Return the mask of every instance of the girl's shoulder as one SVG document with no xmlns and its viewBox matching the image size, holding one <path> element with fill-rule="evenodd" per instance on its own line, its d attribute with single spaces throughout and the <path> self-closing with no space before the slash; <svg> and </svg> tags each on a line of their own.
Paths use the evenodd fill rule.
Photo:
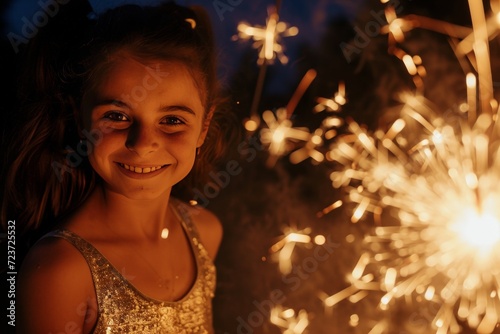
<svg viewBox="0 0 500 334">
<path fill-rule="evenodd" d="M 87 276 L 91 280 L 90 270 L 85 259 L 79 251 L 71 244 L 62 238 L 56 237 L 44 237 L 32 246 L 23 262 L 20 275 L 28 278 L 31 284 L 47 284 L 54 279 L 54 283 L 81 284 L 86 280 L 76 280 L 74 281 L 70 278 Z M 68 278 L 61 281 L 57 278 Z"/>
<path fill-rule="evenodd" d="M 216 255 L 222 239 L 223 233 L 222 224 L 217 216 L 209 210 L 198 205 L 191 205 L 176 199 L 175 200 L 175 204 L 188 215 L 196 228 L 200 236 L 202 242 L 210 257 L 214 259 Z"/>
<path fill-rule="evenodd" d="M 29 320 L 44 328 L 53 328 L 57 325 L 64 326 L 68 321 L 77 324 L 82 324 L 85 314 L 81 314 L 81 310 L 85 310 L 90 306 L 89 302 L 94 299 L 92 279 L 89 268 L 85 260 L 78 250 L 69 243 L 61 238 L 51 237 L 45 237 L 32 246 L 22 264 L 17 284 L 19 292 L 18 296 L 20 305 L 20 319 Z M 32 317 L 36 313 L 36 319 L 23 319 L 28 316 Z"/>
</svg>

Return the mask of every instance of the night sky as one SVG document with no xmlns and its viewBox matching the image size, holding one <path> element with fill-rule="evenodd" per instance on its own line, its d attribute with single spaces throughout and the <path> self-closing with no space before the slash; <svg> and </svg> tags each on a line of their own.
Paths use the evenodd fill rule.
<svg viewBox="0 0 500 334">
<path fill-rule="evenodd" d="M 321 0 L 317 1 L 283 0 L 279 12 L 281 20 L 299 28 L 299 36 L 284 38 L 285 53 L 290 59 L 289 63 L 285 65 L 277 63 L 275 67 L 278 73 L 275 78 L 270 78 L 268 84 L 269 93 L 285 93 L 287 87 L 281 83 L 286 82 L 293 82 L 297 80 L 297 74 L 294 68 L 298 59 L 299 48 L 304 44 L 315 48 L 326 31 L 328 22 L 338 18 L 353 20 L 366 0 Z M 245 0 L 228 2 L 224 0 L 215 1 L 209 0 L 181 0 L 176 3 L 183 5 L 200 5 L 205 7 L 211 18 L 220 52 L 221 66 L 220 72 L 222 79 L 230 77 L 239 64 L 242 53 L 251 48 L 252 41 L 233 41 L 232 37 L 237 33 L 237 23 L 245 21 L 252 25 L 264 26 L 268 7 L 274 5 L 277 1 L 267 0 L 259 0 L 253 1 Z M 4 12 L 4 19 L 6 23 L 3 29 L 4 36 L 11 31 L 19 35 L 23 25 L 23 16 L 31 20 L 35 11 L 40 10 L 39 2 L 32 0 L 9 1 Z M 153 5 L 161 1 L 156 0 L 138 1 L 123 0 L 101 1 L 93 0 L 89 2 L 97 14 L 115 6 L 126 3 L 147 4 Z M 237 4 L 232 7 L 229 3 Z"/>
</svg>

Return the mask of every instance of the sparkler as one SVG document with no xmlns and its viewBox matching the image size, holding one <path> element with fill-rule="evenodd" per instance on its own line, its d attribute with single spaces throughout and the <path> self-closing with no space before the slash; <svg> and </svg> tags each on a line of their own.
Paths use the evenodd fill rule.
<svg viewBox="0 0 500 334">
<path fill-rule="evenodd" d="M 260 139 L 263 144 L 268 146 L 269 156 L 267 163 L 269 167 L 273 167 L 278 158 L 288 153 L 294 149 L 293 143 L 300 141 L 314 143 L 315 135 L 311 135 L 308 128 L 302 127 L 294 127 L 290 118 L 294 111 L 300 99 L 305 91 L 316 76 L 315 70 L 309 70 L 304 76 L 286 107 L 277 109 L 275 113 L 269 110 L 263 112 L 262 117 L 267 126 L 260 131 Z M 315 150 L 314 147 L 310 149 Z"/>
<path fill-rule="evenodd" d="M 324 111 L 329 113 L 320 127 L 312 132 L 293 127 L 290 119 L 291 111 L 287 108 L 278 109 L 276 113 L 266 111 L 262 116 L 269 128 L 261 131 L 261 141 L 268 144 L 272 165 L 282 156 L 291 152 L 294 148 L 290 141 L 301 141 L 304 145 L 289 156 L 293 163 L 298 163 L 310 157 L 317 163 L 329 161 L 338 167 L 330 174 L 333 186 L 348 191 L 347 201 L 338 201 L 322 211 L 321 216 L 347 203 L 354 206 L 350 221 L 357 224 L 371 212 L 377 225 L 363 240 L 364 251 L 354 269 L 347 276 L 350 286 L 332 295 L 318 294 L 327 309 L 347 299 L 356 303 L 371 293 L 380 293 L 379 307 L 385 311 L 402 298 L 438 306 L 432 324 L 437 334 L 460 333 L 462 322 L 479 333 L 492 333 L 500 322 L 500 117 L 499 105 L 494 96 L 488 43 L 500 33 L 500 6 L 498 0 L 491 3 L 491 13 L 486 14 L 481 1 L 469 0 L 473 27 L 469 28 L 414 15 L 399 18 L 390 6 L 386 11 L 387 25 L 380 30 L 389 37 L 389 52 L 401 60 L 416 86 L 414 92 L 401 92 L 400 97 L 402 103 L 401 116 L 386 129 L 370 132 L 354 121 L 347 121 L 348 134 L 338 137 L 334 129 L 342 124 L 342 118 L 329 114 L 339 111 L 345 102 L 344 86 L 331 99 L 318 98 L 314 112 Z M 465 58 L 471 63 L 466 76 L 467 97 L 461 102 L 455 116 L 443 118 L 423 96 L 426 71 L 419 56 L 409 54 L 399 45 L 405 41 L 405 33 L 416 28 L 423 28 L 448 35 L 462 64 Z M 294 246 L 305 235 L 290 232 L 271 248 L 278 256 L 280 271 L 285 274 L 291 271 Z M 290 329 L 285 313 L 294 311 L 279 308 L 271 316 L 271 321 L 281 328 Z M 371 334 L 386 332 L 390 328 L 387 320 L 381 320 L 371 330 Z M 274 52 L 264 51 L 264 41 L 259 58 L 263 63 Z M 337 140 L 323 155 L 324 145 L 333 137 Z M 360 318 L 356 315 L 350 322 L 357 324 Z"/>
<path fill-rule="evenodd" d="M 357 280 L 368 274 L 384 293 L 380 301 L 381 308 L 387 308 L 392 299 L 415 294 L 426 300 L 442 305 L 433 321 L 438 333 L 459 333 L 459 327 L 452 310 L 458 308 L 456 317 L 482 333 L 491 333 L 499 321 L 500 257 L 500 188 L 500 155 L 497 124 L 486 113 L 479 117 L 471 129 L 465 122 L 458 133 L 437 116 L 432 123 L 421 117 L 420 110 L 407 109 L 407 114 L 417 120 L 422 127 L 423 136 L 410 143 L 404 131 L 405 122 L 399 118 L 386 133 L 369 134 L 354 123 L 348 127 L 355 137 L 340 138 L 330 155 L 346 167 L 341 171 L 332 174 L 334 186 L 348 185 L 350 202 L 355 204 L 351 221 L 356 222 L 368 211 L 380 216 L 383 210 L 391 211 L 391 217 L 378 218 L 384 226 L 376 227 L 373 235 L 367 236 L 364 241 L 368 251 L 362 255 L 352 274 Z M 325 305 L 333 306 L 346 291 L 324 299 Z M 359 284 L 353 284 L 354 292 L 360 291 Z"/>
<path fill-rule="evenodd" d="M 290 273 L 292 269 L 292 265 L 291 256 L 295 247 L 297 243 L 308 244 L 311 242 L 311 237 L 309 236 L 310 230 L 309 228 L 299 231 L 289 228 L 286 232 L 284 236 L 272 246 L 270 250 L 273 255 L 277 256 L 280 272 L 285 275 Z"/>
<path fill-rule="evenodd" d="M 251 26 L 245 22 L 241 22 L 238 26 L 238 37 L 243 40 L 254 39 L 253 47 L 259 50 L 258 64 L 260 68 L 259 74 L 250 112 L 250 118 L 246 120 L 244 125 L 246 130 L 250 132 L 256 131 L 260 124 L 260 119 L 257 113 L 257 110 L 264 84 L 266 70 L 268 64 L 272 64 L 276 58 L 285 65 L 288 61 L 288 57 L 284 53 L 284 47 L 281 43 L 282 37 L 294 36 L 298 34 L 298 28 L 293 26 L 290 27 L 284 22 L 279 21 L 278 10 L 280 1 L 277 1 L 276 7 L 268 7 L 268 17 L 266 21 L 266 26 Z"/>
<path fill-rule="evenodd" d="M 324 161 L 324 153 L 322 152 L 322 148 L 328 140 L 330 140 L 337 135 L 337 128 L 344 124 L 344 120 L 337 115 L 330 115 L 324 118 L 319 128 L 310 134 L 303 147 L 296 150 L 290 154 L 290 160 L 293 164 L 297 164 L 309 158 L 312 158 L 313 163 L 318 164 Z M 332 98 L 328 98 L 320 97 L 316 99 L 318 104 L 314 107 L 313 111 L 317 113 L 321 112 L 336 113 L 340 112 L 343 105 L 347 102 L 345 92 L 345 86 L 343 82 L 340 82 L 338 90 Z"/>
<path fill-rule="evenodd" d="M 332 98 L 326 98 L 320 97 L 316 99 L 318 103 L 314 108 L 314 112 L 319 112 L 323 111 L 332 112 L 338 112 L 347 101 L 346 97 L 345 84 L 340 81 L 338 91 L 334 94 Z"/>
<path fill-rule="evenodd" d="M 303 334 L 309 323 L 308 316 L 306 310 L 301 310 L 297 313 L 292 309 L 287 309 L 283 310 L 282 306 L 275 306 L 271 311 L 270 318 L 271 322 L 277 326 L 282 329 L 282 334 Z"/>
<path fill-rule="evenodd" d="M 473 45 L 467 50 L 474 51 L 474 65 L 480 79 L 479 94 L 476 94 L 476 75 L 468 73 L 467 78 L 468 95 L 467 100 L 468 121 L 464 121 L 457 115 L 455 124 L 434 114 L 431 106 L 419 95 L 403 94 L 402 116 L 385 132 L 380 130 L 370 134 L 355 122 L 351 122 L 348 127 L 350 134 L 340 138 L 326 157 L 344 166 L 340 171 L 333 172 L 331 177 L 334 187 L 343 187 L 349 192 L 349 202 L 355 205 L 350 221 L 357 222 L 368 212 L 373 213 L 379 225 L 372 235 L 365 236 L 364 243 L 367 249 L 352 272 L 353 281 L 350 287 L 331 296 L 321 296 L 326 306 L 333 306 L 343 299 L 376 286 L 383 294 L 380 300 L 380 308 L 387 309 L 393 300 L 405 296 L 417 295 L 418 299 L 440 305 L 432 323 L 438 334 L 461 332 L 459 321 L 463 321 L 480 333 L 492 333 L 500 320 L 500 197 L 500 134 L 498 122 L 498 104 L 493 96 L 489 55 L 486 41 L 492 36 L 491 17 L 497 18 L 499 13 L 493 13 L 487 21 L 480 2 L 469 1 L 473 20 L 473 32 L 459 44 L 459 53 L 465 49 L 463 45 Z M 419 75 L 413 56 L 402 54 L 399 58 L 404 62 L 408 71 L 414 78 Z M 418 127 L 419 131 L 405 130 L 411 122 Z M 403 41 L 401 31 L 393 37 L 395 41 Z M 414 81 L 419 91 L 422 81 Z M 369 288 L 359 284 L 360 279 L 364 284 L 370 283 Z"/>
<path fill-rule="evenodd" d="M 268 161 L 268 166 L 273 166 L 278 158 L 293 151 L 290 155 L 290 161 L 295 164 L 299 163 L 310 158 L 317 164 L 324 161 L 324 154 L 321 149 L 327 141 L 335 137 L 337 134 L 336 128 L 340 127 L 344 122 L 340 117 L 336 115 L 325 117 L 320 127 L 311 134 L 307 128 L 293 128 L 290 118 L 304 92 L 309 86 L 316 76 L 315 70 L 309 70 L 304 76 L 288 104 L 286 108 L 278 109 L 274 118 L 270 111 L 265 111 L 262 116 L 268 127 L 261 130 L 261 141 L 268 146 L 268 150 L 270 154 Z M 332 98 L 325 98 L 321 97 L 317 99 L 318 104 L 314 108 L 314 112 L 332 112 L 336 113 L 340 111 L 342 106 L 347 102 L 345 94 L 345 85 L 341 82 L 338 90 Z M 291 142 L 304 142 L 303 147 L 296 148 Z"/>
<path fill-rule="evenodd" d="M 262 129 L 260 133 L 260 139 L 263 144 L 268 146 L 269 155 L 268 162 L 268 166 L 271 167 L 276 163 L 277 159 L 289 152 L 293 149 L 293 142 L 302 141 L 308 141 L 310 134 L 307 128 L 294 128 L 292 123 L 288 118 L 286 109 L 280 108 L 274 113 L 269 110 L 265 111 L 262 116 L 263 120 L 267 124 L 267 128 Z"/>
<path fill-rule="evenodd" d="M 271 63 L 277 58 L 281 63 L 285 64 L 288 62 L 288 58 L 284 53 L 284 48 L 281 42 L 282 37 L 294 36 L 298 34 L 298 28 L 293 26 L 289 27 L 286 23 L 279 21 L 279 17 L 275 7 L 269 7 L 268 12 L 268 16 L 265 26 L 252 26 L 245 22 L 240 23 L 237 28 L 239 32 L 238 37 L 244 40 L 253 39 L 254 41 L 253 47 L 259 50 L 259 55 L 258 64 Z"/>
</svg>

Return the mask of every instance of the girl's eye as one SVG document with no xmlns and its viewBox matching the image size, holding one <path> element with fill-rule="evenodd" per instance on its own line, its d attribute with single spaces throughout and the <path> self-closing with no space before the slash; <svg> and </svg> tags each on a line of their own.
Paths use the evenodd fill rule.
<svg viewBox="0 0 500 334">
<path fill-rule="evenodd" d="M 104 117 L 105 119 L 116 122 L 122 122 L 127 121 L 129 120 L 127 116 L 125 114 L 118 112 L 113 111 L 105 114 Z"/>
<path fill-rule="evenodd" d="M 161 123 L 167 125 L 174 126 L 181 125 L 185 124 L 185 122 L 179 118 L 174 116 L 168 116 L 163 119 Z"/>
</svg>

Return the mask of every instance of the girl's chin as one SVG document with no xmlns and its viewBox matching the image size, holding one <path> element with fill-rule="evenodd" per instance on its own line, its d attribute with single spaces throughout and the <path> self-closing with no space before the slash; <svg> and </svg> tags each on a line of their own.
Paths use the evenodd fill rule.
<svg viewBox="0 0 500 334">
<path fill-rule="evenodd" d="M 171 188 L 159 190 L 157 189 L 152 189 L 143 188 L 139 189 L 129 189 L 119 192 L 119 194 L 126 198 L 130 200 L 139 201 L 151 201 L 160 199 L 164 200 L 164 199 L 168 198 L 169 194 L 170 194 Z"/>
<path fill-rule="evenodd" d="M 108 194 L 108 199 L 111 195 L 113 197 L 117 196 L 118 197 L 125 198 L 129 200 L 142 201 L 148 201 L 160 199 L 164 200 L 164 199 L 169 197 L 172 187 L 173 186 L 164 186 L 160 187 L 158 183 L 152 185 L 121 185 L 115 186 L 105 183 L 103 185 L 103 191 Z"/>
</svg>

